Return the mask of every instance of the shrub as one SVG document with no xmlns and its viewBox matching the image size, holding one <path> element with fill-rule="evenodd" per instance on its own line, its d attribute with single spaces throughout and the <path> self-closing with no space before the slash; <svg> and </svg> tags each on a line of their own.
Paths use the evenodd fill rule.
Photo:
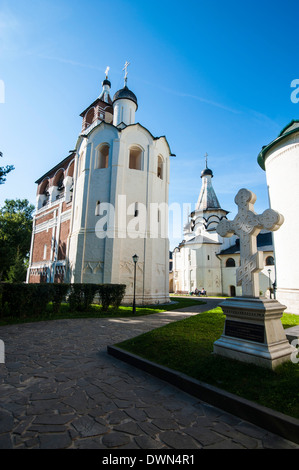
<svg viewBox="0 0 299 470">
<path fill-rule="evenodd" d="M 83 284 L 75 283 L 70 285 L 70 293 L 68 298 L 69 306 L 70 310 L 79 311 L 87 311 L 89 307 L 93 301 L 95 296 L 99 288 L 99 284 Z"/>
<path fill-rule="evenodd" d="M 101 301 L 102 307 L 104 311 L 108 310 L 108 309 L 111 304 L 112 306 L 117 308 L 119 307 L 124 296 L 126 287 L 125 285 L 117 284 L 104 284 L 99 286 L 99 294 Z"/>
<path fill-rule="evenodd" d="M 99 293 L 103 311 L 107 311 L 110 305 L 118 309 L 120 305 L 125 293 L 126 286 L 117 284 L 83 284 L 75 283 L 71 284 L 57 283 L 44 283 L 36 284 L 14 283 L 6 283 L 4 282 L 0 284 L 0 315 L 15 316 L 38 316 L 46 311 L 48 303 L 52 301 L 52 309 L 53 313 L 58 313 L 62 302 L 66 297 L 69 304 L 69 309 L 73 311 L 87 311 L 92 303 L 97 293 Z"/>
<path fill-rule="evenodd" d="M 70 285 L 69 284 L 61 283 L 56 283 L 52 284 L 48 285 L 53 287 L 51 287 L 52 294 L 51 292 L 52 305 L 53 313 L 57 313 L 59 312 L 62 301 L 65 300 L 68 293 L 70 289 Z"/>
</svg>

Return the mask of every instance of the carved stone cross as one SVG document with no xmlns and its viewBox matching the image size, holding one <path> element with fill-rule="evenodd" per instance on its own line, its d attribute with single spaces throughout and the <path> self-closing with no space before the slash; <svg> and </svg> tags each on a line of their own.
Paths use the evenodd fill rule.
<svg viewBox="0 0 299 470">
<path fill-rule="evenodd" d="M 258 274 L 263 268 L 263 254 L 257 250 L 257 236 L 262 229 L 272 231 L 276 231 L 282 224 L 284 220 L 283 216 L 277 212 L 271 209 L 267 209 L 260 216 L 254 212 L 254 204 L 256 200 L 256 195 L 252 192 L 246 189 L 240 189 L 235 198 L 235 202 L 238 206 L 238 213 L 233 221 L 222 219 L 217 227 L 217 231 L 221 237 L 229 237 L 235 234 L 240 238 L 240 266 L 237 270 L 237 285 L 242 285 L 242 296 L 247 297 L 259 297 L 259 283 Z"/>
</svg>

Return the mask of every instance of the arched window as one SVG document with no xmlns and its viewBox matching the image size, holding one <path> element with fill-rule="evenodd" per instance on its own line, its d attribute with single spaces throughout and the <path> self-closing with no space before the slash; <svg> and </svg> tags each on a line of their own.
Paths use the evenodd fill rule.
<svg viewBox="0 0 299 470">
<path fill-rule="evenodd" d="M 226 267 L 235 267 L 235 260 L 232 258 L 228 258 L 226 262 Z"/>
<path fill-rule="evenodd" d="M 157 177 L 160 177 L 158 178 L 163 179 L 163 160 L 161 156 L 159 154 L 157 161 Z"/>
<path fill-rule="evenodd" d="M 274 260 L 273 256 L 269 256 L 266 258 L 266 262 L 265 263 L 267 266 L 274 265 Z"/>
<path fill-rule="evenodd" d="M 99 169 L 108 168 L 109 160 L 109 145 L 107 144 L 103 144 L 98 150 L 98 152 L 96 162 L 96 168 Z"/>
<path fill-rule="evenodd" d="M 129 151 L 129 168 L 132 169 L 138 170 L 142 170 L 142 159 L 143 155 L 142 151 L 139 147 L 135 146 L 133 147 L 131 147 Z"/>
</svg>

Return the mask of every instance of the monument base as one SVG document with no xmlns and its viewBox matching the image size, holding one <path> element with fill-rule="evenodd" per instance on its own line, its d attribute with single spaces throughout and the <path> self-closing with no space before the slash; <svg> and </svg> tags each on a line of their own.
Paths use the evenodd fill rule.
<svg viewBox="0 0 299 470">
<path fill-rule="evenodd" d="M 285 361 L 289 361 L 294 350 L 287 339 L 281 323 L 282 312 L 287 308 L 276 300 L 263 298 L 236 297 L 225 301 L 220 304 L 226 317 L 224 331 L 222 335 L 214 344 L 214 353 L 223 356 L 245 362 L 251 363 L 273 369 Z"/>
</svg>

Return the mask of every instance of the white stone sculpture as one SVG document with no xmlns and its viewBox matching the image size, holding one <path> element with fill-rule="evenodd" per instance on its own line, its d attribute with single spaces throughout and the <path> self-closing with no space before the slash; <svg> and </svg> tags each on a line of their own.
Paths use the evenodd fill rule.
<svg viewBox="0 0 299 470">
<path fill-rule="evenodd" d="M 238 206 L 238 213 L 233 221 L 222 219 L 216 229 L 220 236 L 224 237 L 228 237 L 236 234 L 240 240 L 240 266 L 237 270 L 237 285 L 242 285 L 242 295 L 245 297 L 259 297 L 259 283 L 258 274 L 263 268 L 263 258 L 262 253 L 257 251 L 257 236 L 262 229 L 273 231 L 277 230 L 282 224 L 284 220 L 283 216 L 277 212 L 271 209 L 267 209 L 260 216 L 254 212 L 254 204 L 256 200 L 256 195 L 249 190 L 244 188 L 239 190 L 235 198 L 235 202 Z"/>
</svg>

